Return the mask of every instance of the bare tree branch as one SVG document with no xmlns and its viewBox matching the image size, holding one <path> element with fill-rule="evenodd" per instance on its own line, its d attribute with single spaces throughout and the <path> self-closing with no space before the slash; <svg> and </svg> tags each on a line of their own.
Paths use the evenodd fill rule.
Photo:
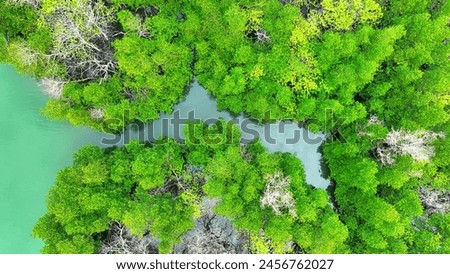
<svg viewBox="0 0 450 274">
<path fill-rule="evenodd" d="M 153 238 L 149 235 L 147 235 L 142 238 L 137 237 L 131 234 L 127 228 L 117 222 L 112 222 L 109 229 L 107 239 L 103 242 L 99 252 L 101 254 L 153 254 L 157 253 L 159 242 L 159 240 Z"/>
<path fill-rule="evenodd" d="M 419 191 L 420 197 L 427 213 L 429 215 L 436 213 L 446 213 L 450 212 L 450 192 L 444 192 L 437 190 L 430 189 L 422 187 Z"/>
<path fill-rule="evenodd" d="M 445 138 L 445 133 L 437 133 L 429 131 L 425 131 L 421 130 L 413 132 L 409 132 L 404 130 L 391 130 L 382 144 L 376 150 L 378 157 L 383 165 L 391 165 L 395 163 L 396 159 L 396 155 L 410 155 L 414 160 L 428 162 L 430 158 L 434 156 L 434 149 L 431 145 L 432 142 L 439 138 Z"/>
<path fill-rule="evenodd" d="M 115 72 L 117 64 L 114 58 L 111 43 L 114 33 L 112 25 L 113 20 L 113 15 L 110 9 L 105 6 L 102 1 L 76 0 L 68 2 L 60 1 L 56 2 L 53 7 L 53 11 L 45 16 L 46 23 L 53 28 L 53 37 L 54 42 L 52 51 L 52 55 L 64 63 L 65 63 L 68 69 L 68 74 L 73 80 L 84 79 L 97 79 L 106 80 L 109 76 Z"/>
<path fill-rule="evenodd" d="M 66 82 L 63 81 L 58 79 L 48 78 L 44 78 L 39 81 L 39 85 L 44 92 L 52 98 L 56 99 L 60 99 L 62 95 L 63 89 Z"/>
<path fill-rule="evenodd" d="M 265 176 L 265 180 L 267 181 L 266 188 L 260 202 L 262 207 L 271 207 L 275 213 L 275 214 L 280 215 L 284 209 L 288 210 L 290 215 L 294 217 L 297 216 L 295 208 L 295 201 L 289 189 L 290 183 L 290 178 L 284 176 L 281 172 L 277 172 L 272 175 Z"/>
<path fill-rule="evenodd" d="M 100 120 L 104 118 L 104 111 L 101 109 L 97 108 L 93 108 L 89 110 L 90 115 L 93 119 Z"/>
<path fill-rule="evenodd" d="M 202 211 L 202 216 L 196 220 L 196 226 L 191 230 L 185 234 L 181 243 L 175 246 L 174 253 L 195 254 L 236 254 L 247 253 L 245 247 L 247 239 L 246 239 L 245 235 L 235 230 L 230 220 L 226 218 L 217 215 L 213 212 L 213 208 L 217 203 L 217 199 L 207 199 L 205 198 L 203 202 Z"/>
</svg>

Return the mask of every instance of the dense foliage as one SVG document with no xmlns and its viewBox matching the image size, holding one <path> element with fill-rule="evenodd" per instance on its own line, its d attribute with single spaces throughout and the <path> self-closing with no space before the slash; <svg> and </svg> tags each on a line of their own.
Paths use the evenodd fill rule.
<svg viewBox="0 0 450 274">
<path fill-rule="evenodd" d="M 239 138 L 239 131 L 235 128 L 226 128 L 223 122 L 209 127 L 202 124 L 195 126 L 195 132 L 207 130 L 204 135 L 220 140 L 214 144 L 198 143 L 194 134 L 188 141 L 188 145 L 183 146 L 170 139 L 159 140 L 156 144 L 146 145 L 135 142 L 120 148 L 105 150 L 92 146 L 85 147 L 75 154 L 73 166 L 63 170 L 58 174 L 56 184 L 49 193 L 48 212 L 39 221 L 34 230 L 34 235 L 44 240 L 45 244 L 43 251 L 47 253 L 88 253 L 97 252 L 108 231 L 110 224 L 114 222 L 123 224 L 135 236 L 151 235 L 160 240 L 158 245 L 159 251 L 165 253 L 172 252 L 174 244 L 180 242 L 184 234 L 194 227 L 194 219 L 200 217 L 204 198 L 220 197 L 219 202 L 214 209 L 218 214 L 231 219 L 236 229 L 248 235 L 245 244 L 250 252 L 291 252 L 295 249 L 310 252 L 328 253 L 345 251 L 344 241 L 349 233 L 329 204 L 327 194 L 324 190 L 315 189 L 305 183 L 302 165 L 297 158 L 288 154 L 270 154 L 258 143 L 243 147 L 230 141 L 231 136 Z M 267 182 L 266 178 L 276 173 L 289 179 L 288 192 L 292 193 L 295 208 L 290 211 L 284 209 L 277 212 L 260 204 Z M 202 159 L 204 165 L 194 165 L 195 160 L 188 160 L 199 151 L 209 151 L 208 156 Z"/>
<path fill-rule="evenodd" d="M 114 1 L 105 4 L 101 1 L 24 1 L 2 0 L 0 6 L 4 15 L 0 24 L 4 53 L 0 59 L 16 66 L 19 70 L 38 77 L 59 81 L 57 97 L 50 101 L 44 111 L 48 116 L 58 119 L 64 118 L 77 125 L 82 124 L 109 131 L 119 131 L 126 123 L 134 120 L 149 121 L 159 117 L 159 112 L 171 112 L 173 105 L 181 99 L 195 72 L 200 83 L 216 96 L 220 107 L 236 113 L 245 112 L 256 119 L 293 119 L 300 122 L 309 122 L 311 128 L 328 130 L 337 124 L 347 124 L 365 118 L 368 113 L 376 114 L 393 125 L 411 128 L 430 127 L 447 121 L 448 117 L 444 107 L 448 104 L 447 88 L 449 84 L 444 73 L 448 71 L 448 3 L 419 0 L 405 7 L 403 1 L 386 1 L 383 5 L 375 0 L 279 1 L 275 0 L 257 1 Z"/>
<path fill-rule="evenodd" d="M 268 153 L 257 143 L 242 148 L 234 137 L 237 129 L 223 130 L 222 124 L 194 130 L 196 137 L 183 146 L 172 141 L 151 145 L 131 144 L 125 147 L 106 151 L 92 147 L 83 148 L 75 157 L 74 165 L 60 172 L 55 186 L 49 195 L 48 212 L 35 227 L 35 235 L 46 241 L 45 252 L 97 252 L 112 221 L 122 224 L 135 236 L 152 235 L 160 240 L 159 252 L 169 252 L 194 225 L 194 219 L 199 217 L 202 197 L 217 198 L 216 213 L 231 220 L 235 228 L 247 233 L 247 252 L 311 252 L 396 253 L 450 253 L 450 247 L 450 159 L 449 83 L 450 63 L 450 1 L 414 0 L 261 0 L 257 1 L 233 0 L 162 1 L 158 0 L 67 1 L 59 0 L 0 0 L 0 62 L 12 64 L 20 71 L 40 79 L 43 87 L 52 98 L 43 111 L 49 117 L 108 131 L 120 131 L 129 121 L 150 121 L 158 118 L 161 112 L 171 112 L 173 105 L 181 99 L 194 76 L 217 100 L 219 107 L 235 113 L 244 113 L 258 120 L 293 120 L 315 131 L 321 130 L 330 134 L 322 150 L 335 188 L 332 209 L 325 191 L 313 189 L 305 184 L 301 163 L 292 155 Z M 205 141 L 204 136 L 219 136 L 222 142 Z M 192 175 L 199 168 L 201 175 Z"/>
</svg>

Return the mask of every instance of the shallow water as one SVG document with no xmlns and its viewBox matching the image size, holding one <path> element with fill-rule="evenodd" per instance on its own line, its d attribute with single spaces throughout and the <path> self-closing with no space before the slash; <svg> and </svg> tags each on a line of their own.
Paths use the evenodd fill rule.
<svg viewBox="0 0 450 274">
<path fill-rule="evenodd" d="M 64 122 L 50 121 L 39 113 L 48 98 L 39 90 L 35 80 L 19 75 L 10 66 L 0 66 L 0 191 L 0 253 L 38 253 L 42 246 L 42 242 L 31 237 L 31 231 L 38 218 L 44 214 L 46 196 L 55 179 L 58 170 L 70 165 L 72 160 L 72 154 L 82 146 L 89 143 L 98 144 L 101 138 L 99 134 L 84 127 L 76 128 Z"/>
<path fill-rule="evenodd" d="M 128 135 L 130 139 L 137 138 L 141 132 L 131 127 L 119 136 L 109 135 L 95 132 L 85 127 L 74 127 L 65 122 L 52 121 L 42 116 L 39 111 L 48 99 L 40 90 L 35 80 L 18 74 L 10 66 L 0 66 L 0 224 L 0 253 L 38 253 L 43 244 L 40 240 L 32 238 L 31 231 L 38 218 L 44 214 L 46 195 L 53 184 L 58 171 L 71 164 L 73 153 L 88 143 L 103 146 L 122 145 Z M 291 122 L 279 122 L 269 126 L 259 125 L 240 116 L 234 117 L 227 112 L 217 110 L 216 101 L 195 81 L 184 101 L 177 104 L 172 115 L 162 115 L 162 118 L 150 125 L 144 125 L 144 138 L 152 131 L 154 139 L 160 136 L 177 137 L 177 131 L 170 123 L 176 114 L 181 118 L 189 118 L 189 112 L 194 111 L 194 118 L 204 120 L 222 118 L 226 120 L 238 119 L 238 125 L 255 130 L 242 135 L 244 137 L 270 136 L 270 138 L 262 138 L 262 142 L 272 153 L 277 151 L 295 153 L 302 161 L 305 168 L 307 183 L 325 189 L 329 182 L 321 177 L 319 145 L 324 136 L 310 133 Z M 290 144 L 285 144 L 296 132 L 303 136 L 308 133 L 309 141 L 304 138 Z M 162 126 L 167 123 L 167 130 Z M 311 140 L 317 139 L 311 145 Z M 278 129 L 281 125 L 283 130 Z"/>
</svg>

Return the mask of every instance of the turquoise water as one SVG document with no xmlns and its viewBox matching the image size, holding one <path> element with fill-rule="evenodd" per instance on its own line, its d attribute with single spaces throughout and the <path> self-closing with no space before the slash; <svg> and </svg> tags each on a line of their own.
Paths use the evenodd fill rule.
<svg viewBox="0 0 450 274">
<path fill-rule="evenodd" d="M 76 128 L 64 122 L 50 121 L 39 113 L 48 98 L 39 89 L 35 80 L 19 75 L 10 66 L 0 66 L 0 253 L 38 253 L 42 245 L 41 241 L 31 237 L 31 231 L 37 219 L 44 214 L 46 196 L 55 179 L 57 171 L 71 164 L 72 154 L 82 146 L 88 143 L 98 143 L 100 135 L 86 128 Z"/>
<path fill-rule="evenodd" d="M 41 115 L 40 110 L 48 99 L 40 90 L 35 80 L 18 74 L 10 66 L 0 66 L 0 233 L 0 253 L 38 253 L 43 244 L 40 240 L 32 238 L 31 231 L 38 218 L 44 214 L 46 197 L 58 171 L 71 164 L 73 153 L 86 144 L 106 146 L 104 138 L 112 139 L 112 136 L 95 132 L 85 127 L 74 127 L 65 122 L 52 121 Z M 309 139 L 323 140 L 324 135 L 311 133 L 290 122 L 278 122 L 272 125 L 259 125 L 252 121 L 246 120 L 243 116 L 233 117 L 227 112 L 217 110 L 216 101 L 195 81 L 185 99 L 174 107 L 174 113 L 170 115 L 163 114 L 161 119 L 144 126 L 144 142 L 150 131 L 155 138 L 162 136 L 177 137 L 176 132 L 169 122 L 169 127 L 164 132 L 164 123 L 173 120 L 176 112 L 182 118 L 189 118 L 188 112 L 194 111 L 194 118 L 204 120 L 222 117 L 226 120 L 237 119 L 237 123 L 242 128 L 243 122 L 247 121 L 247 128 L 253 129 L 257 136 L 243 133 L 246 138 L 269 136 L 273 141 L 262 137 L 262 143 L 271 152 L 281 151 L 295 154 L 301 159 L 305 169 L 307 182 L 319 188 L 326 188 L 330 182 L 321 176 L 320 160 L 321 156 L 318 151 L 321 141 L 307 142 L 304 137 L 292 144 L 285 142 L 297 133 L 308 134 Z M 137 139 L 140 133 L 132 127 L 118 136 L 120 140 L 113 145 L 123 145 L 125 134 L 131 139 Z"/>
</svg>

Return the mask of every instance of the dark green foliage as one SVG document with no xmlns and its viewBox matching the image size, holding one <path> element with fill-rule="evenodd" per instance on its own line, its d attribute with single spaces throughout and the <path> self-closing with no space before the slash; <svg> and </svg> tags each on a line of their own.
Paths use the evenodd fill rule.
<svg viewBox="0 0 450 274">
<path fill-rule="evenodd" d="M 2 33 L 7 41 L 17 36 L 26 37 L 33 34 L 36 29 L 37 15 L 34 9 L 28 5 L 14 6 L 10 4 L 5 0 L 0 0 L 0 14 L 2 15 L 0 21 L 0 33 Z"/>
</svg>

